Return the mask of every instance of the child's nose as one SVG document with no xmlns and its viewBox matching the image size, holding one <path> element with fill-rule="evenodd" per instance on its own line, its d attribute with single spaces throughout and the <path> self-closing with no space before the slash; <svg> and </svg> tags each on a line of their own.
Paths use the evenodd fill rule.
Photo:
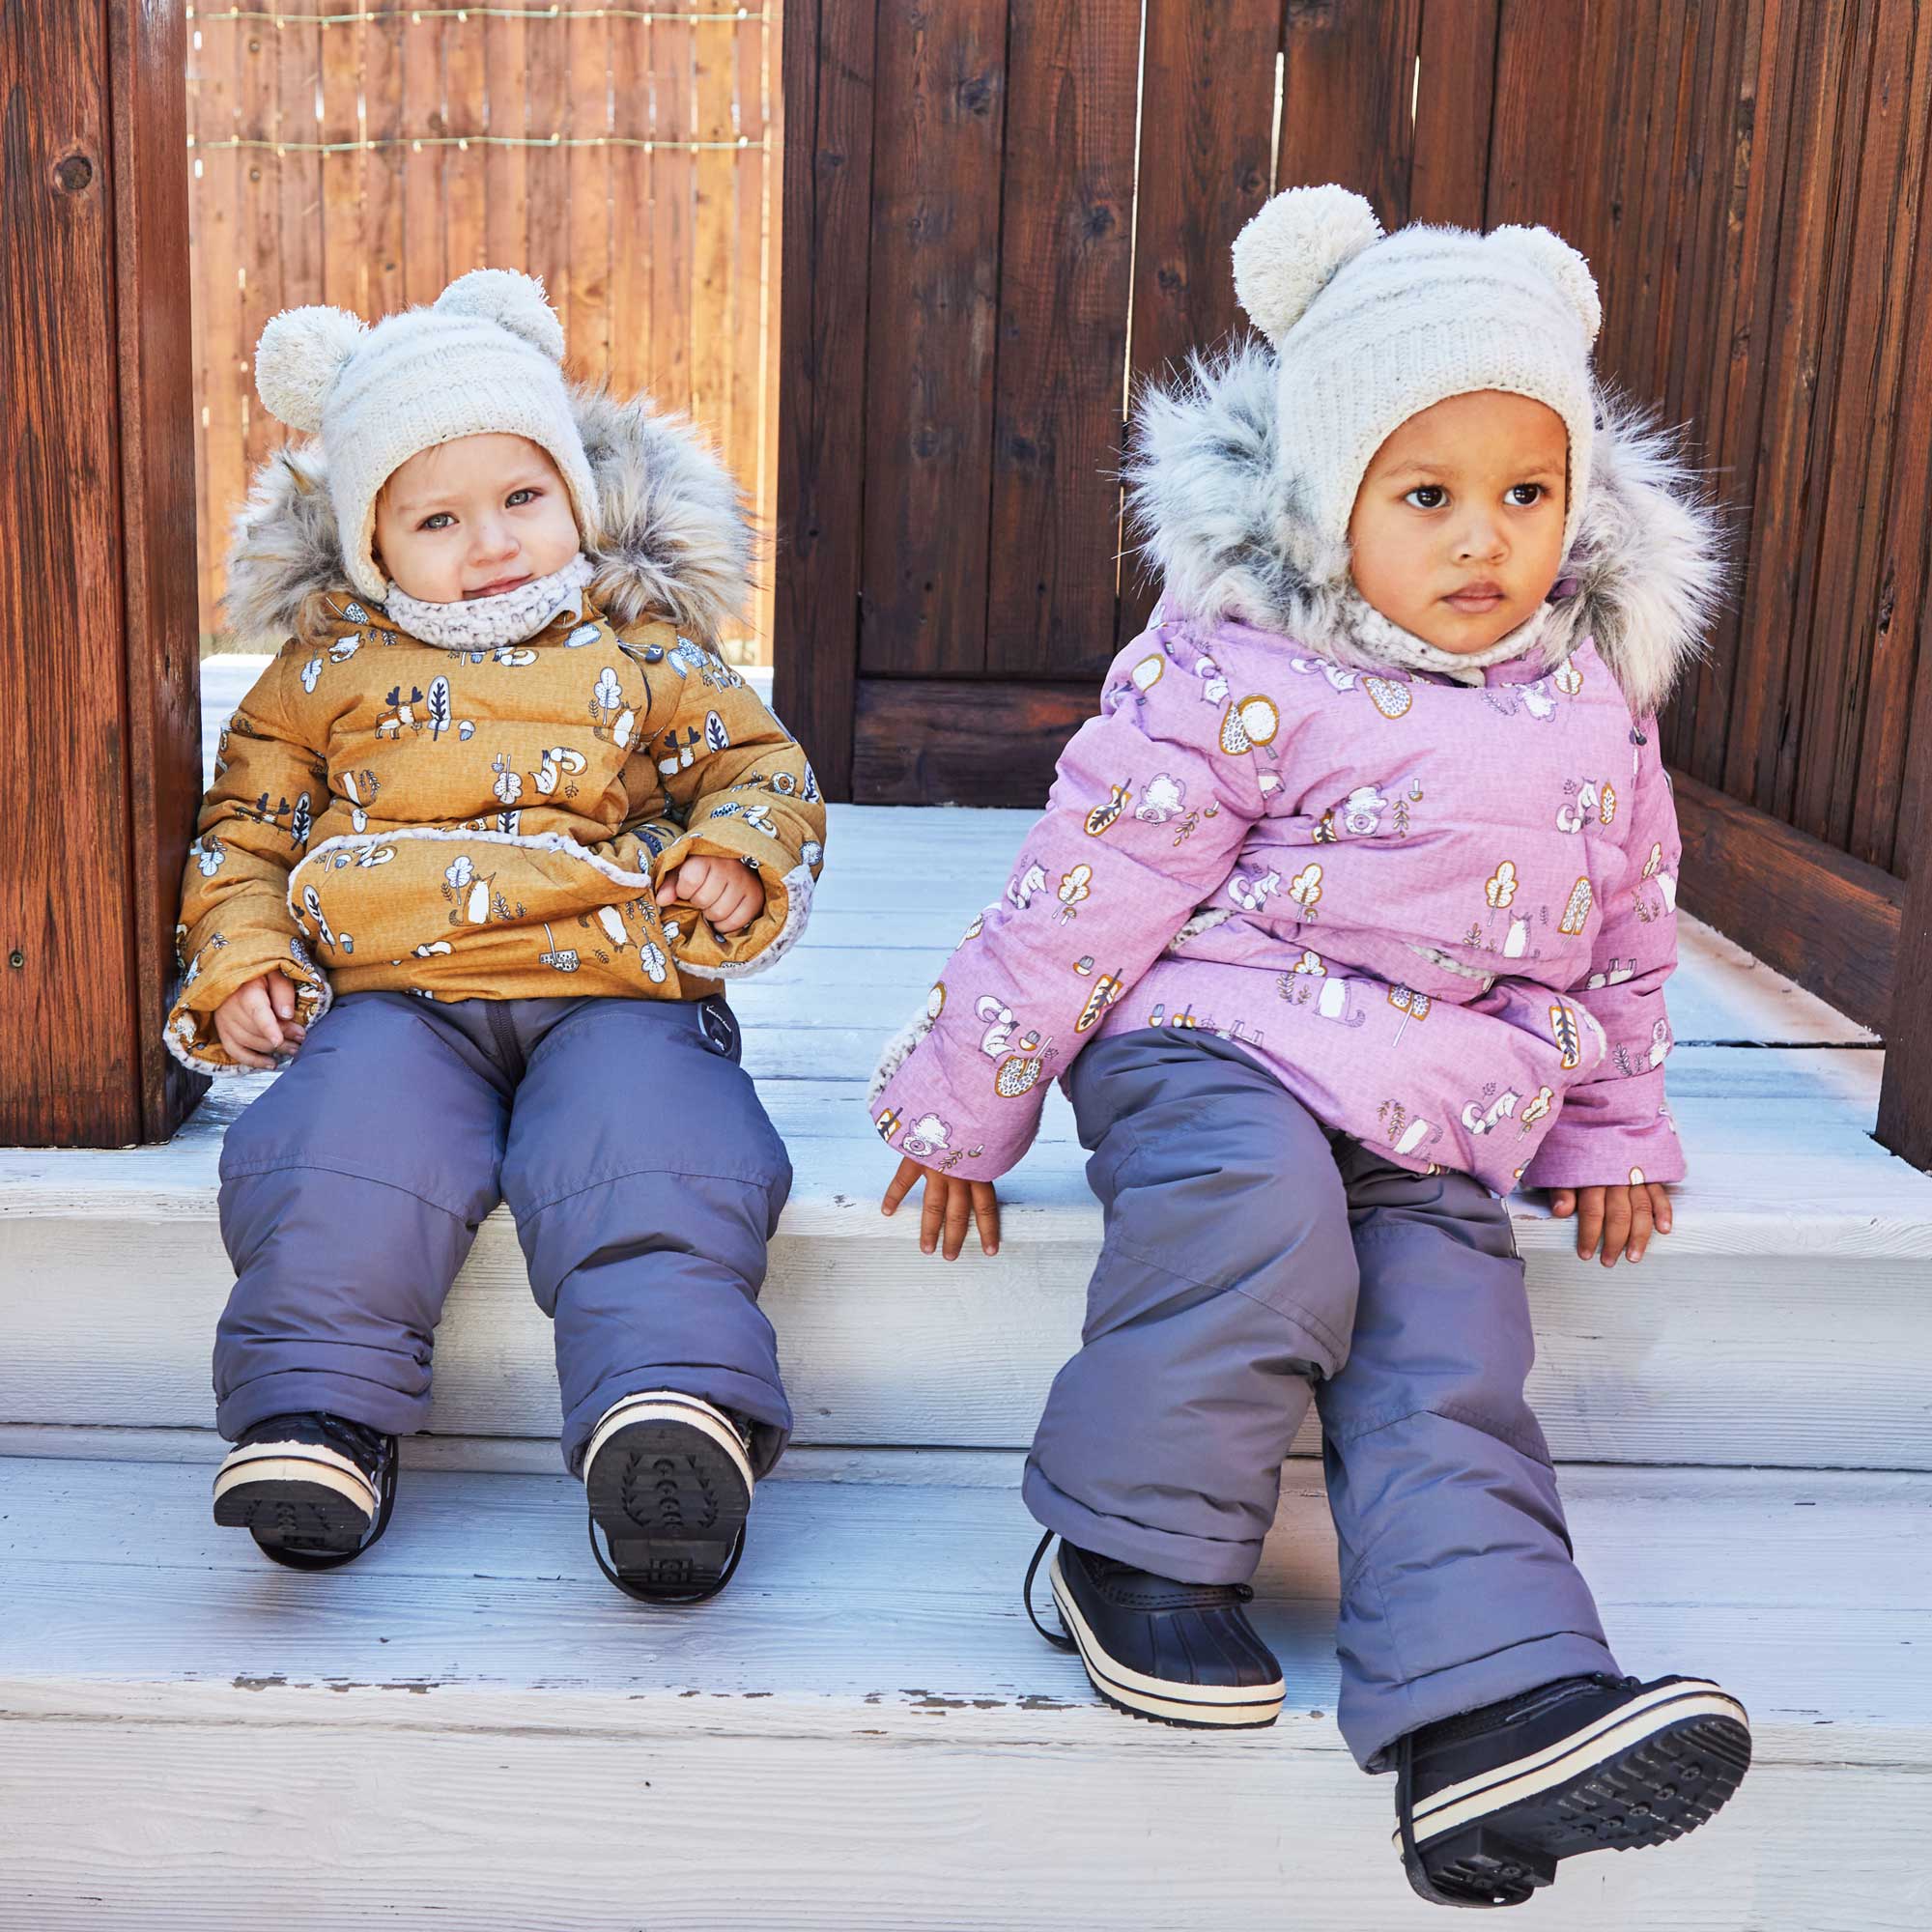
<svg viewBox="0 0 1932 1932">
<path fill-rule="evenodd" d="M 1460 533 L 1458 555 L 1466 559 L 1499 559 L 1507 551 L 1507 543 L 1499 522 L 1480 517 L 1465 525 Z"/>
<path fill-rule="evenodd" d="M 487 522 L 476 526 L 475 554 L 478 560 L 493 562 L 514 555 L 519 547 L 515 533 L 507 523 Z"/>
</svg>

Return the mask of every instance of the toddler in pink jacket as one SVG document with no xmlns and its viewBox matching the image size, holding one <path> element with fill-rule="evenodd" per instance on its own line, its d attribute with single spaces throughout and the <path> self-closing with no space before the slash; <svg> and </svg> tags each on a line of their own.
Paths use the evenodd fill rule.
<svg viewBox="0 0 1932 1932">
<path fill-rule="evenodd" d="M 1024 1154 L 1050 1079 L 1067 1090 L 1107 1225 L 1080 1350 L 1056 1378 L 1024 1476 L 1061 1624 L 1102 1698 L 1134 1715 L 1202 1727 L 1271 1723 L 1287 1687 L 1244 1609 L 1289 1447 L 1311 1400 L 1320 1407 L 1342 1569 L 1340 1726 L 1363 1768 L 1397 1772 L 1397 1841 L 1415 1890 L 1443 1904 L 1520 1903 L 1576 1852 L 1664 1842 L 1709 1819 L 1749 1764 L 1745 1710 L 1706 1678 L 1623 1676 L 1572 1553 L 1545 1438 L 1522 1395 L 1534 1344 L 1505 1197 L 1520 1185 L 1548 1187 L 1586 1257 L 1639 1262 L 1685 1166 L 1663 1092 L 1680 842 L 1654 716 L 1697 643 L 1719 583 L 1713 526 L 1667 444 L 1592 378 L 1599 297 L 1585 261 L 1548 230 L 1410 228 L 1384 239 L 1364 200 L 1333 185 L 1277 196 L 1236 243 L 1236 289 L 1271 347 L 1245 347 L 1142 404 L 1131 473 L 1133 507 L 1165 583 L 1151 628 L 1119 656 L 998 901 L 976 921 L 873 1083 L 874 1124 L 901 1159 L 886 1209 L 925 1178 L 922 1245 L 957 1255 L 970 1218 L 996 1244 L 994 1180 Z"/>
</svg>

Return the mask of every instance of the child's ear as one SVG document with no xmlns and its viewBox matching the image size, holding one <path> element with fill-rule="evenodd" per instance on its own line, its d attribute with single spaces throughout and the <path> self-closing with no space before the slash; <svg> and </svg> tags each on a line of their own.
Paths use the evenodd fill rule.
<svg viewBox="0 0 1932 1932">
<path fill-rule="evenodd" d="M 257 391 L 265 407 L 279 420 L 297 431 L 312 434 L 320 431 L 326 400 L 367 327 L 359 319 L 346 311 L 319 304 L 283 312 L 270 321 L 258 342 L 255 371 Z"/>
</svg>

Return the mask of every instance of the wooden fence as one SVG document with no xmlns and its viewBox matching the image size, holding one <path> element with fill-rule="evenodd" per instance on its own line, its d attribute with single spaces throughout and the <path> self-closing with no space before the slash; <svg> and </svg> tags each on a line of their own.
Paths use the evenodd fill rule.
<svg viewBox="0 0 1932 1932">
<path fill-rule="evenodd" d="M 252 351 L 263 325 L 281 308 L 325 301 L 369 316 L 432 299 L 451 277 L 478 266 L 517 267 L 543 277 L 564 324 L 571 371 L 690 412 L 710 432 L 768 520 L 775 486 L 774 303 L 780 132 L 780 0 L 736 8 L 703 0 L 633 7 L 587 4 L 399 5 L 387 0 L 287 0 L 277 6 L 190 6 L 187 55 L 202 630 L 215 633 L 229 519 L 251 468 L 286 435 L 253 398 Z M 769 588 L 743 654 L 768 656 Z"/>
<path fill-rule="evenodd" d="M 1737 531 L 1738 594 L 1663 728 L 1690 844 L 1686 902 L 1902 1046 L 1916 1033 L 1920 1080 L 1889 1082 L 1888 1107 L 1932 1154 L 1932 863 L 1914 864 L 1932 828 L 1932 358 L 1911 346 L 1932 306 L 1932 7 L 1923 0 L 793 0 L 788 25 L 780 532 L 790 548 L 778 604 L 778 698 L 837 798 L 1037 804 L 1057 747 L 1094 705 L 1098 672 L 1144 620 L 1152 590 L 1119 555 L 1122 391 L 1237 326 L 1227 248 L 1273 187 L 1336 179 L 1367 192 L 1384 221 L 1548 222 L 1589 254 L 1605 296 L 1605 371 L 1689 428 Z"/>
</svg>

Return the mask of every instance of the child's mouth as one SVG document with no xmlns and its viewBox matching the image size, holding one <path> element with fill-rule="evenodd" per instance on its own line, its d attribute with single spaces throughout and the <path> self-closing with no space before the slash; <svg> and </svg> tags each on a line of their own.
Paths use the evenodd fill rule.
<svg viewBox="0 0 1932 1932">
<path fill-rule="evenodd" d="M 529 580 L 529 573 L 502 579 L 467 593 L 465 601 L 471 601 L 504 593 L 517 587 Z"/>
<path fill-rule="evenodd" d="M 1499 586 L 1472 586 L 1446 597 L 1443 601 L 1461 613 L 1476 615 L 1492 612 L 1505 601 L 1505 594 Z"/>
</svg>

